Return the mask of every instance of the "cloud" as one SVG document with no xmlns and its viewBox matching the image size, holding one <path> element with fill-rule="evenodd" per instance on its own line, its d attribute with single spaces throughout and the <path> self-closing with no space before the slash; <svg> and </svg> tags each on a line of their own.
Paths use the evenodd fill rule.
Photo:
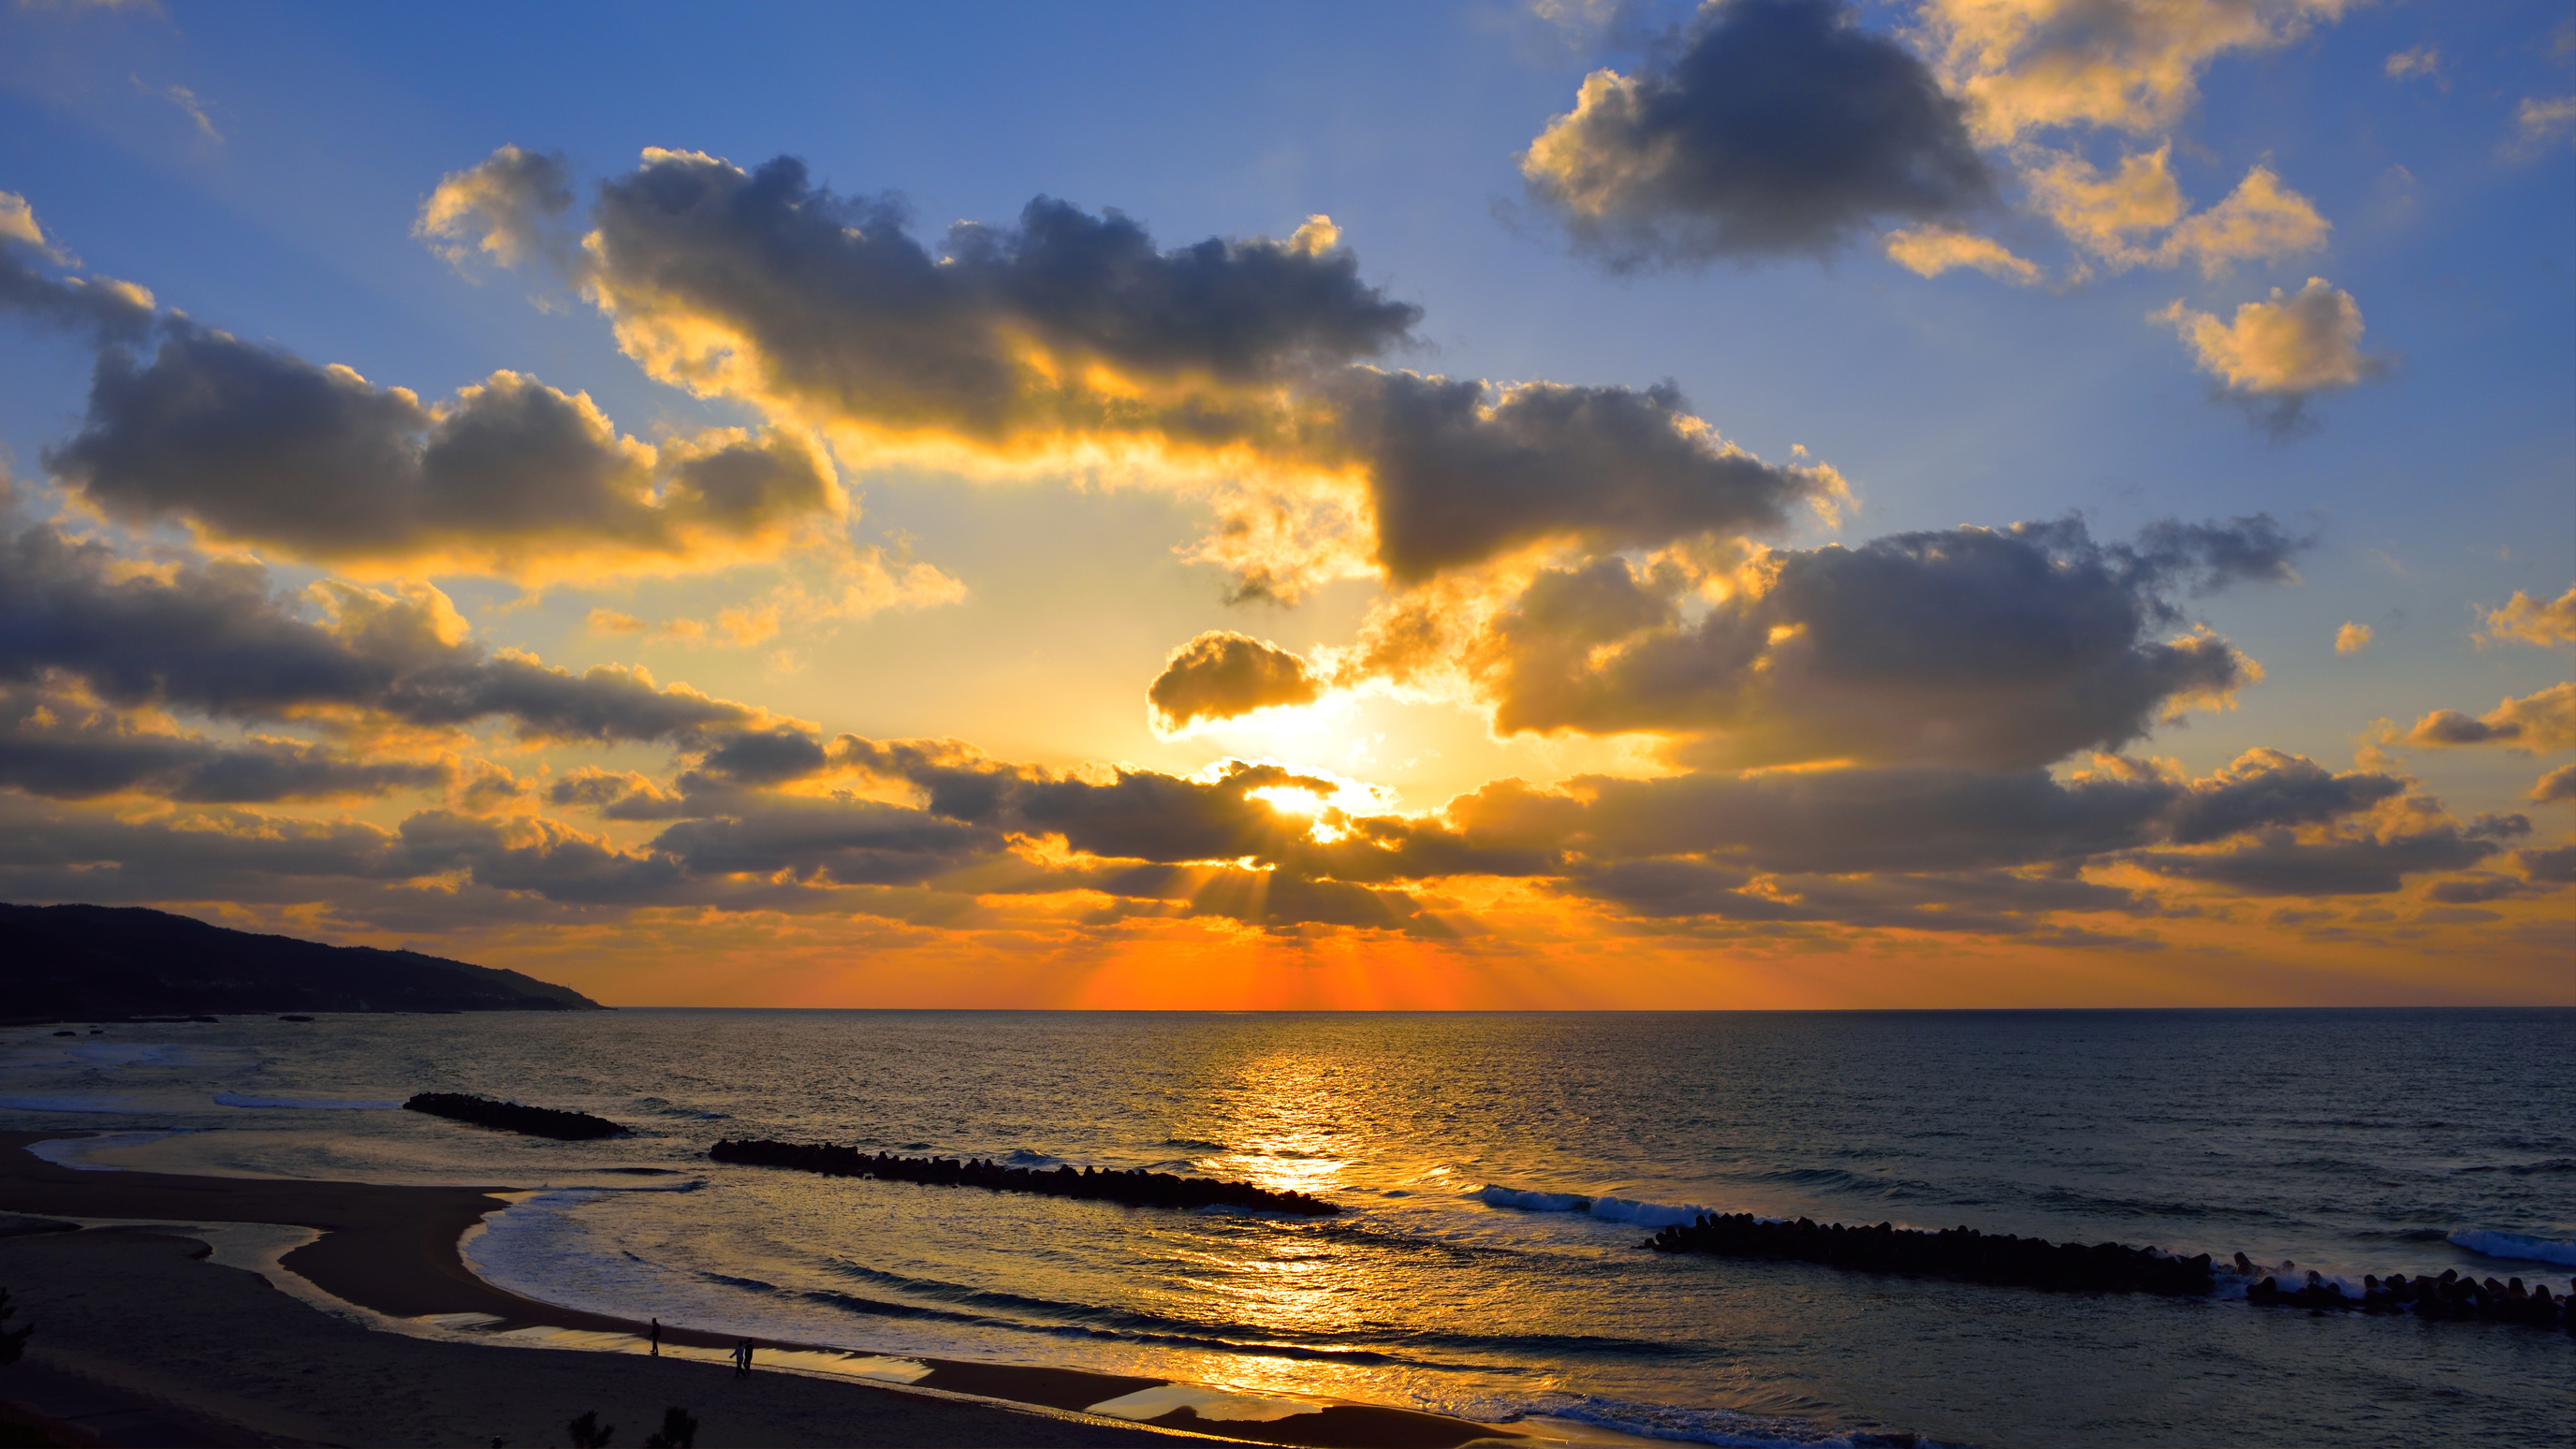
<svg viewBox="0 0 2576 1449">
<path fill-rule="evenodd" d="M 2576 748 L 2576 683 L 2563 683 L 2518 700 L 2509 698 L 2488 714 L 2475 719 L 2455 711 L 2439 709 L 2423 717 L 2403 739 L 2404 744 L 2428 749 L 2499 744 L 2517 752 L 2538 754 Z"/>
<path fill-rule="evenodd" d="M 195 128 L 204 139 L 219 147 L 226 139 L 215 125 L 194 91 L 187 86 L 174 84 L 166 87 L 151 87 L 136 76 L 128 77 L 137 89 L 166 99 L 188 116 Z"/>
<path fill-rule="evenodd" d="M 477 251 L 506 268 L 541 259 L 570 266 L 573 242 L 564 222 L 575 201 L 569 168 L 560 152 L 533 152 L 506 144 L 474 167 L 446 175 L 419 210 L 413 233 L 460 269 Z"/>
<path fill-rule="evenodd" d="M 2576 587 L 2571 587 L 2565 594 L 2543 604 L 2518 589 L 2504 606 L 2488 613 L 2476 641 L 2480 646 L 2492 642 L 2517 642 L 2541 646 L 2576 647 Z"/>
<path fill-rule="evenodd" d="M 793 430 L 714 429 L 657 446 L 621 435 L 585 394 L 568 395 L 506 370 L 432 408 L 406 389 L 378 387 L 353 372 L 173 320 L 147 363 L 120 347 L 100 354 L 83 431 L 44 455 L 48 468 L 97 510 L 127 523 L 182 517 L 211 536 L 341 565 L 398 562 L 420 570 L 486 572 L 532 581 L 709 566 L 775 552 L 802 521 L 839 516 L 845 503 L 821 449 Z"/>
<path fill-rule="evenodd" d="M 2373 641 L 2373 631 L 2370 626 L 2348 621 L 2338 629 L 2334 643 L 2335 653 L 2340 656 L 2351 656 L 2361 654 Z"/>
<path fill-rule="evenodd" d="M 2156 874 L 2204 882 L 2246 895 L 2319 897 L 2394 893 L 2409 875 L 2463 870 L 2498 853 L 2500 839 L 2527 832 L 2529 823 L 2518 816 L 2484 817 L 2464 828 L 2441 814 L 2435 803 L 2418 797 L 2388 800 L 2370 817 L 2302 830 L 2285 827 L 2263 829 L 2224 848 L 2205 851 L 2150 850 L 2132 853 L 2127 860 Z"/>
<path fill-rule="evenodd" d="M 1830 468 L 1770 465 L 1718 437 L 1670 384 L 1647 390 L 1531 383 L 1495 391 L 1479 382 L 1360 371 L 1342 385 L 1344 427 L 1355 448 L 1369 459 L 1377 561 L 1391 578 L 1408 583 L 1541 540 L 1574 540 L 1592 549 L 1650 548 L 1699 534 L 1776 533 L 1799 502 L 1829 505 L 1843 495 L 1842 481 Z"/>
<path fill-rule="evenodd" d="M 0 311 L 10 311 L 45 324 L 91 334 L 102 342 L 140 339 L 154 322 L 155 302 L 150 292 L 133 284 L 103 277 L 53 277 L 46 268 L 66 266 L 65 255 L 48 243 L 31 207 L 22 196 L 0 191 Z"/>
<path fill-rule="evenodd" d="M 1949 85 L 1965 97 L 1980 141 L 2000 144 L 2049 127 L 2093 126 L 2149 135 L 2170 130 L 2196 102 L 2198 76 L 2211 62 L 2230 51 L 2272 49 L 2303 37 L 2315 24 L 2339 19 L 2349 0 L 2095 0 L 2073 5 L 2060 0 L 1926 0 L 1919 20 Z"/>
<path fill-rule="evenodd" d="M 1657 731 L 1689 740 L 1670 747 L 1675 759 L 1740 766 L 1826 760 L 1943 762 L 2016 769 L 2087 748 L 2115 749 L 2184 707 L 2220 705 L 2260 672 L 2218 638 L 2196 633 L 2151 637 L 2183 619 L 2171 596 L 2251 578 L 2284 578 L 2295 543 L 2263 516 L 2224 525 L 2163 525 L 2129 544 L 2100 545 L 2076 521 L 1895 535 L 1859 547 L 1771 553 L 1730 581 L 1726 598 L 1701 601 L 1678 570 L 1638 571 L 1617 557 L 1540 573 L 1466 648 L 1468 667 L 1500 733 Z"/>
<path fill-rule="evenodd" d="M 2305 426 L 2304 402 L 2321 392 L 2352 387 L 2386 372 L 2387 360 L 2361 352 L 2363 316 L 2351 296 L 2314 277 L 2297 294 L 2287 295 L 2275 287 L 2268 302 L 2242 303 L 2230 322 L 2189 308 L 2179 300 L 2150 319 L 2174 324 L 2201 368 L 2222 380 L 2226 396 L 2250 405 L 2255 417 L 2278 436 Z"/>
<path fill-rule="evenodd" d="M 1309 704 L 1320 696 L 1321 687 L 1301 657 L 1267 642 L 1229 631 L 1208 631 L 1173 651 L 1147 692 L 1154 726 L 1160 733 L 1178 733 L 1197 721 L 1230 719 L 1268 706 Z"/>
<path fill-rule="evenodd" d="M 361 798 L 445 784 L 449 770 L 443 763 L 359 758 L 333 748 L 292 740 L 260 737 L 227 743 L 177 729 L 165 720 L 137 717 L 71 692 L 0 687 L 0 785 L 48 798 L 72 800 L 133 793 L 187 803 L 246 803 Z"/>
<path fill-rule="evenodd" d="M 2576 128 L 2576 95 L 2560 98 L 2525 98 L 2517 106 L 2515 118 L 2520 140 L 2528 147 L 2547 143 L 2560 129 Z"/>
<path fill-rule="evenodd" d="M 649 151 L 638 170 L 603 184 L 575 273 L 614 322 L 621 345 L 656 378 L 826 431 L 844 456 L 875 466 L 901 460 L 973 474 L 1102 469 L 1200 494 L 1214 505 L 1217 527 L 1187 555 L 1234 573 L 1237 596 L 1293 599 L 1327 579 L 1383 573 L 1407 581 L 1547 540 L 1644 547 L 1707 531 L 1775 530 L 1798 502 L 1831 504 L 1843 486 L 1827 467 L 1771 467 L 1728 444 L 1672 390 L 1455 379 L 1380 368 L 1373 359 L 1412 344 L 1420 310 L 1368 287 L 1328 219 L 1308 218 L 1288 240 L 1213 240 L 1165 251 L 1134 221 L 1040 197 L 1007 229 L 959 223 L 936 251 L 913 238 L 898 200 L 842 197 L 811 184 L 801 162 L 782 157 L 749 172 L 698 153 Z"/>
<path fill-rule="evenodd" d="M 660 687 L 646 671 L 601 665 L 576 675 L 517 652 L 490 652 L 466 639 L 466 625 L 439 591 L 417 583 L 391 593 L 326 582 L 301 595 L 276 593 L 264 569 L 243 563 L 188 563 L 157 570 L 129 570 L 102 544 L 72 540 L 51 525 L 33 524 L 0 542 L 0 616 L 13 622 L 0 636 L 0 683 L 30 683 L 60 675 L 77 679 L 97 698 L 119 707 L 156 706 L 234 720 L 378 721 L 436 729 L 506 718 L 524 738 L 571 741 L 701 741 L 734 729 L 766 726 L 764 712 L 678 686 Z"/>
<path fill-rule="evenodd" d="M 1966 216 L 1993 203 L 1993 180 L 1968 136 L 1961 107 L 1902 44 L 1860 29 L 1850 8 L 1830 0 L 1735 0 L 1705 7 L 1685 32 L 1664 42 L 1633 76 L 1602 69 L 1585 78 L 1573 111 L 1552 121 L 1521 159 L 1522 174 L 1533 199 L 1559 215 L 1578 249 L 1614 270 L 1829 252 L 1886 219 L 1936 223 Z"/>
<path fill-rule="evenodd" d="M 2576 804 L 2576 764 L 2569 764 L 2550 771 L 2539 778 L 2526 798 L 2533 803 L 2551 803 Z"/>
<path fill-rule="evenodd" d="M 2443 59 L 2438 46 L 2427 44 L 2390 54 L 2384 63 L 2383 72 L 2389 79 L 2403 81 L 2429 78 L 2447 89 Z"/>
<path fill-rule="evenodd" d="M 2082 249 L 2120 271 L 2140 266 L 2173 267 L 2190 260 L 2206 275 L 2224 275 L 2235 263 L 2297 255 L 2322 246 L 2331 227 L 2307 199 L 2284 187 L 2270 167 L 2257 164 L 2219 204 L 2194 214 L 2170 169 L 2170 144 L 2149 152 L 2127 155 L 2107 177 L 2080 155 L 2030 147 L 2024 175 L 2033 202 Z"/>
<path fill-rule="evenodd" d="M 1889 232 L 1885 239 L 1885 250 L 1890 259 L 1924 277 L 1934 277 L 1952 269 L 1970 268 L 2018 285 L 2032 285 L 2041 279 L 2038 267 L 1989 238 L 1933 227 Z"/>
</svg>

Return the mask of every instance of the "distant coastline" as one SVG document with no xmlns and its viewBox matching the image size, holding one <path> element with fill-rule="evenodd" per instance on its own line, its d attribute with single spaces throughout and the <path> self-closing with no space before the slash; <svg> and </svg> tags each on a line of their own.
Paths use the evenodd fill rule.
<svg viewBox="0 0 2576 1449">
<path fill-rule="evenodd" d="M 334 946 L 292 937 L 237 931 L 154 909 L 70 904 L 47 906 L 0 905 L 0 999 L 8 1003 L 0 1025 L 226 1014 L 608 1010 L 579 992 L 515 972 L 406 951 Z"/>
</svg>

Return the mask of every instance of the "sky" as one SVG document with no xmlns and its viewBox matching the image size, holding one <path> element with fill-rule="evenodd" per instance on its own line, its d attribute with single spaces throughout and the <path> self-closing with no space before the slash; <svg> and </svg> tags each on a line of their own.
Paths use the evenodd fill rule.
<svg viewBox="0 0 2576 1449">
<path fill-rule="evenodd" d="M 2576 26 L 2562 6 L 2291 0 L 1722 0 L 1711 5 L 546 6 L 354 7 L 13 2 L 0 30 L 0 899 L 156 906 L 232 926 L 514 966 L 617 1004 L 1181 1008 L 1738 1008 L 2576 1003 Z"/>
</svg>

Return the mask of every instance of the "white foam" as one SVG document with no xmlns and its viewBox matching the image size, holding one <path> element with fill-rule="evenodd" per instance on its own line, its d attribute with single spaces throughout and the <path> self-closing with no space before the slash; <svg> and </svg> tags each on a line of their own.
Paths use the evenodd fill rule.
<svg viewBox="0 0 2576 1449">
<path fill-rule="evenodd" d="M 2559 1265 L 2576 1266 L 2576 1243 L 2554 1241 L 2518 1234 L 2461 1228 L 2449 1234 L 2447 1239 L 2453 1244 L 2490 1257 L 2554 1263 Z"/>
<path fill-rule="evenodd" d="M 26 1144 L 27 1152 L 55 1165 L 79 1170 L 100 1171 L 122 1171 L 127 1169 L 87 1160 L 90 1153 L 117 1148 L 136 1146 L 181 1134 L 175 1130 L 154 1131 L 106 1132 L 80 1138 L 52 1139 Z"/>
<path fill-rule="evenodd" d="M 1086 1412 L 1143 1422 L 1153 1420 L 1183 1407 L 1191 1408 L 1199 1419 L 1228 1422 L 1272 1422 L 1294 1416 L 1322 1412 L 1326 1404 L 1299 1398 L 1239 1393 L 1184 1383 L 1167 1383 L 1090 1405 Z"/>
<path fill-rule="evenodd" d="M 229 1107 L 251 1109 L 349 1110 L 398 1110 L 402 1104 L 389 1100 L 318 1098 L 287 1098 L 254 1096 L 228 1091 L 214 1094 L 213 1100 L 216 1104 Z"/>
<path fill-rule="evenodd" d="M 1712 1209 L 1695 1205 L 1666 1204 L 1613 1197 L 1532 1191 L 1487 1184 L 1471 1195 L 1491 1206 L 1546 1213 L 1579 1213 L 1607 1221 L 1653 1227 L 1689 1224 Z"/>
</svg>

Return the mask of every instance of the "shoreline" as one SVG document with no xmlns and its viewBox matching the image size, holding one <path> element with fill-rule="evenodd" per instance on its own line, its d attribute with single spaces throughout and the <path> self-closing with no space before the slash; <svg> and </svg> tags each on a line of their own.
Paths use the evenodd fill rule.
<svg viewBox="0 0 2576 1449">
<path fill-rule="evenodd" d="M 474 1332 L 537 1330 L 643 1338 L 648 1326 L 640 1322 L 548 1304 L 501 1289 L 474 1275 L 459 1249 L 465 1232 L 508 1204 L 503 1186 L 416 1186 L 75 1169 L 48 1162 L 27 1150 L 32 1144 L 93 1135 L 76 1130 L 0 1132 L 0 1210 L 42 1217 L 172 1223 L 272 1224 L 314 1230 L 318 1238 L 279 1257 L 279 1264 L 330 1297 L 396 1320 L 469 1315 L 485 1320 Z M 958 1402 L 949 1396 L 1079 1415 L 1086 1421 L 1324 1449 L 1453 1449 L 1473 1442 L 1527 1439 L 1525 1432 L 1387 1406 L 1328 1401 L 1322 1409 L 1263 1419 L 1202 1417 L 1187 1402 L 1147 1420 L 1091 1416 L 1091 1407 L 1164 1387 L 1195 1389 L 1176 1381 L 1074 1369 L 906 1356 L 929 1369 L 907 1384 L 847 1378 L 852 1387 L 911 1394 L 919 1402 Z M 730 1350 L 737 1337 L 666 1324 L 662 1342 L 681 1348 Z M 843 1347 L 762 1340 L 761 1348 L 867 1358 Z"/>
</svg>

